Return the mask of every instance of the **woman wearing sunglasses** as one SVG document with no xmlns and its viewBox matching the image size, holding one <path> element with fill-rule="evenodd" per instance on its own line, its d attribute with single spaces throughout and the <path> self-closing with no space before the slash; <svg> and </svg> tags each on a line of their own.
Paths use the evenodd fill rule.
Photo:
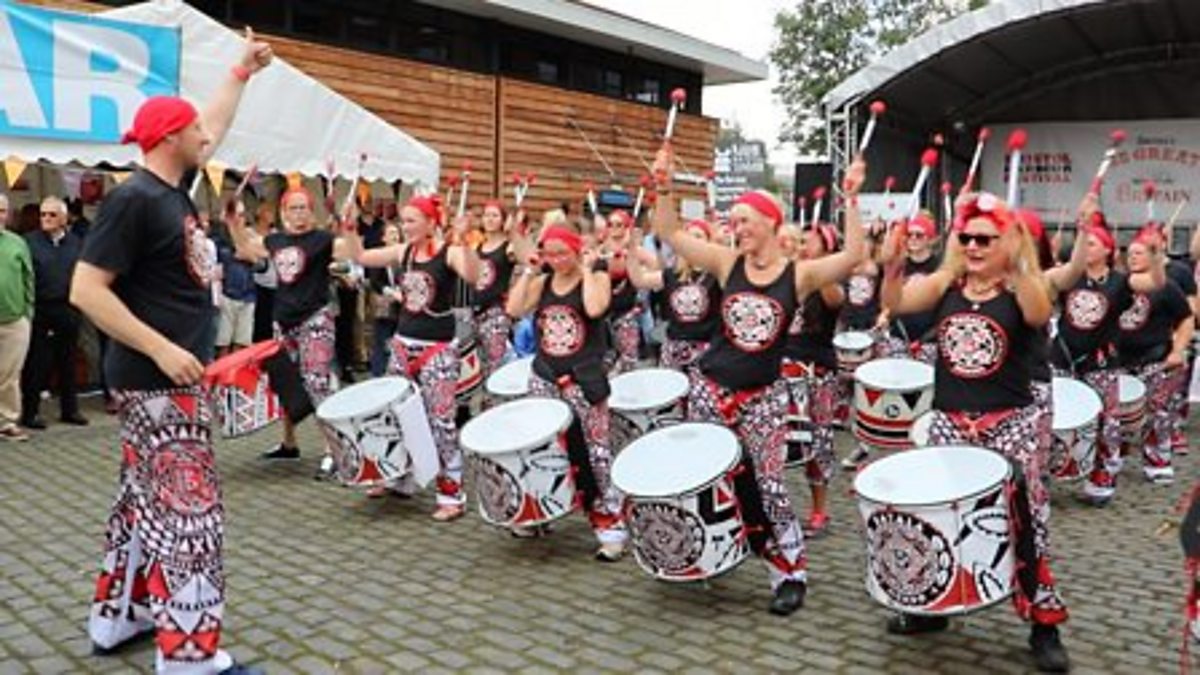
<svg viewBox="0 0 1200 675">
<path fill-rule="evenodd" d="M 613 337 L 615 356 L 610 374 L 614 376 L 634 369 L 637 363 L 640 344 L 638 290 L 630 280 L 625 257 L 629 251 L 630 243 L 639 240 L 633 234 L 633 218 L 624 210 L 618 209 L 610 213 L 606 222 L 598 225 L 596 230 L 601 231 L 600 225 L 606 224 L 605 235 L 601 244 L 600 253 L 607 261 L 612 288 L 612 302 L 608 312 L 609 323 Z"/>
<path fill-rule="evenodd" d="M 1022 494 L 1015 497 L 1019 519 L 1033 526 L 1020 528 L 1021 536 L 1034 539 L 1015 542 L 1017 551 L 1033 550 L 1035 559 L 1018 563 L 1029 572 L 1019 576 L 1014 601 L 1019 616 L 1033 623 L 1030 643 L 1038 670 L 1063 673 L 1070 665 L 1056 626 L 1067 619 L 1066 607 L 1057 594 L 1048 563 L 1048 496 L 1042 479 L 1044 459 L 1036 436 L 1043 411 L 1031 394 L 1031 369 L 1038 337 L 1053 310 L 1048 285 L 1040 272 L 1037 252 L 1023 222 L 1015 218 L 1004 203 L 994 195 L 982 194 L 960 201 L 943 265 L 932 275 L 905 282 L 901 253 L 906 232 L 898 229 L 889 239 L 884 252 L 883 305 L 895 314 L 933 311 L 936 340 L 935 384 L 930 441 L 932 445 L 970 445 L 988 448 L 1005 456 L 1020 469 L 1016 478 L 1018 492 L 1027 490 L 1033 506 L 1020 509 Z M 889 633 L 910 634 L 943 630 L 949 625 L 947 618 L 899 614 L 888 621 Z"/>
<path fill-rule="evenodd" d="M 658 236 L 696 268 L 714 276 L 721 287 L 720 322 L 712 344 L 692 374 L 687 407 L 689 419 L 726 425 L 737 435 L 755 481 L 757 504 L 744 499 L 745 513 L 766 515 L 750 525 L 763 528 L 750 536 L 753 549 L 765 559 L 774 593 L 769 612 L 788 615 L 802 607 L 806 592 L 806 564 L 803 535 L 792 506 L 783 475 L 788 393 L 780 375 L 789 324 L 802 299 L 828 285 L 840 283 L 861 259 L 864 236 L 857 206 L 857 195 L 865 175 L 865 164 L 860 158 L 850 165 L 843 183 L 847 197 L 846 250 L 817 260 L 789 261 L 781 254 L 778 235 L 784 216 L 774 197 L 762 192 L 748 192 L 737 199 L 729 214 L 739 242 L 735 249 L 689 237 L 680 226 L 670 185 L 674 160 L 671 147 L 665 144 L 656 158 L 655 175 L 664 177 L 654 218 Z"/>
</svg>

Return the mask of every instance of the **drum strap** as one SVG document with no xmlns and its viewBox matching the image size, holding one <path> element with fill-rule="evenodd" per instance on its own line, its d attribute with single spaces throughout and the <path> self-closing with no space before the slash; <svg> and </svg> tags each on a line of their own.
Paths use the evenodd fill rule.
<svg viewBox="0 0 1200 675">
<path fill-rule="evenodd" d="M 977 441 L 979 437 L 995 428 L 1001 423 L 1021 411 L 1018 407 L 984 413 L 950 412 L 945 413 L 955 425 L 959 429 L 972 441 Z"/>
<path fill-rule="evenodd" d="M 781 368 L 781 374 L 786 378 L 802 378 L 813 377 L 820 378 L 829 373 L 829 369 L 819 364 L 806 362 L 784 361 Z"/>
<path fill-rule="evenodd" d="M 421 370 L 434 358 L 440 354 L 449 347 L 451 343 L 447 342 L 439 342 L 424 347 L 414 358 L 408 358 L 406 370 L 408 377 L 415 380 L 418 376 Z M 405 344 L 405 350 L 411 354 L 412 346 Z"/>
<path fill-rule="evenodd" d="M 770 387 L 761 387 L 753 389 L 728 391 L 709 378 L 705 377 L 704 382 L 709 388 L 717 402 L 718 412 L 727 425 L 735 425 L 740 419 L 740 411 L 743 405 L 769 390 Z"/>
</svg>

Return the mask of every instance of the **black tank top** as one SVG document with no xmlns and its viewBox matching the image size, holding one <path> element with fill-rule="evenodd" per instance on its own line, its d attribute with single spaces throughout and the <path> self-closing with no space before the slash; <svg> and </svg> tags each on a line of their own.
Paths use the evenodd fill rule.
<svg viewBox="0 0 1200 675">
<path fill-rule="evenodd" d="M 1005 290 L 987 302 L 976 303 L 967 299 L 958 284 L 948 290 L 935 311 L 938 360 L 935 365 L 935 393 L 933 407 L 938 410 L 980 413 L 1027 406 L 1032 402 L 1030 364 L 1033 357 L 1032 344 L 1037 332 L 1025 323 L 1014 294 Z"/>
<path fill-rule="evenodd" d="M 1114 365 L 1112 357 L 1119 334 L 1119 316 L 1132 305 L 1133 298 L 1127 276 L 1112 269 L 1103 282 L 1094 281 L 1085 275 L 1063 296 L 1061 316 L 1058 326 L 1060 344 L 1052 351 L 1055 364 L 1063 368 L 1074 366 L 1077 373 L 1086 373 L 1101 367 Z"/>
<path fill-rule="evenodd" d="M 509 255 L 509 245 L 505 243 L 491 252 L 484 252 L 481 247 L 478 252 L 480 259 L 479 277 L 473 290 L 473 305 L 481 310 L 488 309 L 501 303 L 510 284 L 511 276 L 515 266 Z"/>
<path fill-rule="evenodd" d="M 837 366 L 836 355 L 832 342 L 838 317 L 838 310 L 827 305 L 819 292 L 813 292 L 807 296 L 794 315 L 794 319 L 789 326 L 784 356 L 794 361 L 812 363 L 831 369 Z"/>
<path fill-rule="evenodd" d="M 1049 336 L 1049 325 L 1036 332 L 1031 343 L 1030 368 L 1031 381 L 1039 383 L 1050 383 L 1052 379 L 1052 373 L 1050 365 L 1050 358 L 1051 340 Z"/>
<path fill-rule="evenodd" d="M 614 319 L 619 318 L 634 308 L 637 301 L 637 290 L 629 280 L 628 276 L 624 275 L 612 278 L 612 297 L 609 309 L 609 316 Z"/>
<path fill-rule="evenodd" d="M 578 376 L 581 370 L 602 369 L 605 349 L 605 333 L 602 319 L 589 318 L 584 307 L 582 280 L 563 296 L 553 291 L 552 276 L 547 276 L 534 317 L 537 351 L 533 367 L 540 375 L 554 379 L 566 375 Z"/>
<path fill-rule="evenodd" d="M 663 291 L 666 301 L 667 337 L 673 340 L 694 341 L 710 341 L 719 322 L 718 307 L 721 301 L 721 290 L 715 278 L 707 273 L 693 273 L 683 280 L 673 268 L 662 271 L 663 281 Z"/>
<path fill-rule="evenodd" d="M 880 312 L 879 290 L 880 290 L 879 278 L 878 274 L 853 273 L 844 284 L 846 300 L 841 312 L 841 317 L 846 327 L 851 330 L 868 330 L 874 327 Z"/>
<path fill-rule="evenodd" d="M 457 275 L 447 262 L 448 247 L 444 246 L 428 261 L 416 262 L 414 247 L 408 246 L 401 264 L 401 274 L 398 280 L 403 296 L 398 313 L 396 335 L 430 341 L 451 341 L 455 335 L 455 319 L 451 310 L 456 287 Z"/>
<path fill-rule="evenodd" d="M 711 347 L 701 359 L 700 366 L 702 372 L 721 386 L 731 390 L 746 390 L 768 386 L 778 379 L 787 336 L 786 332 L 797 306 L 793 262 L 788 262 L 783 271 L 775 280 L 764 286 L 753 285 L 745 273 L 745 257 L 739 255 L 730 273 L 722 294 L 719 328 L 715 333 Z"/>
</svg>

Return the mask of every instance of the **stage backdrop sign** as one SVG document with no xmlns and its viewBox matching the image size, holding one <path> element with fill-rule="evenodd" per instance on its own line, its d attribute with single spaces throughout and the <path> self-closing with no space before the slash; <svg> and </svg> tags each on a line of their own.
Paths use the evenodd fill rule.
<svg viewBox="0 0 1200 675">
<path fill-rule="evenodd" d="M 1183 204 L 1177 225 L 1192 224 L 1200 219 L 1200 120 L 1154 120 L 1140 121 L 1081 123 L 1042 123 L 1026 125 L 1029 141 L 1023 154 L 1020 176 L 1020 199 L 1023 205 L 1034 208 L 1049 222 L 1059 222 L 1065 213 L 1073 214 L 1080 200 L 1088 189 L 1107 147 L 1110 131 L 1118 128 L 1126 131 L 1127 139 L 1118 152 L 1107 175 L 1102 192 L 1102 208 L 1110 222 L 1127 227 L 1144 224 L 1148 212 L 1142 185 L 1148 180 L 1156 184 L 1155 218 L 1165 221 Z M 1015 126 L 998 126 L 993 129 L 993 141 L 985 151 L 982 176 L 984 189 L 1004 196 L 1008 170 L 1004 157 L 1004 141 Z"/>
<path fill-rule="evenodd" d="M 137 108 L 150 95 L 176 95 L 179 90 L 181 31 L 177 28 L 145 25 L 32 7 L 0 0 L 0 136 L 6 135 L 107 143 L 119 142 L 122 132 L 130 127 Z"/>
</svg>

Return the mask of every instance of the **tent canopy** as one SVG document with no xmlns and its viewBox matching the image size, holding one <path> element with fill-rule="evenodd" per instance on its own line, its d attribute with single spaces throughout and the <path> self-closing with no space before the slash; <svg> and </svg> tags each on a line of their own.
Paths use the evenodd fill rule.
<svg viewBox="0 0 1200 675">
<path fill-rule="evenodd" d="M 245 91 L 234 123 L 212 159 L 234 169 L 245 170 L 255 163 L 261 173 L 297 172 L 310 176 L 326 174 L 326 162 L 332 158 L 338 176 L 353 176 L 362 153 L 368 153 L 362 176 L 369 180 L 399 180 L 428 187 L 438 185 L 439 156 L 435 151 L 277 57 L 274 63 L 255 77 Z M 104 17 L 155 25 L 182 27 L 181 95 L 201 106 L 228 75 L 229 67 L 243 54 L 243 37 L 178 0 L 157 0 L 103 12 Z M 63 141 L 8 136 L 3 140 L 7 152 L 28 159 L 41 159 L 60 164 L 75 162 L 90 166 L 106 163 L 120 166 L 129 165 L 139 157 L 135 146 Z"/>
</svg>

